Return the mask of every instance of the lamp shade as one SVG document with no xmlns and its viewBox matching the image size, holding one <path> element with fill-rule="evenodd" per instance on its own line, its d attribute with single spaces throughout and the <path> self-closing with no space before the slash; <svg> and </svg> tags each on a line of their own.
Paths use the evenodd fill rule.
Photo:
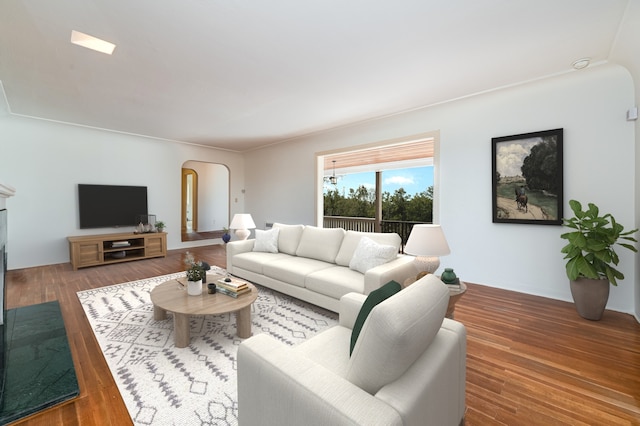
<svg viewBox="0 0 640 426">
<path fill-rule="evenodd" d="M 229 226 L 230 229 L 252 229 L 257 228 L 250 214 L 235 214 Z"/>
<path fill-rule="evenodd" d="M 440 256 L 450 254 L 450 250 L 443 231 L 440 225 L 430 224 L 418 224 L 413 226 L 412 230 L 404 250 L 405 253 L 416 256 Z"/>
<path fill-rule="evenodd" d="M 250 214 L 235 214 L 231 222 L 229 227 L 236 230 L 235 233 L 237 237 L 241 240 L 246 240 L 249 236 L 251 232 L 249 229 L 256 228 L 255 224 Z"/>
<path fill-rule="evenodd" d="M 404 250 L 405 253 L 416 256 L 413 263 L 420 272 L 416 278 L 418 279 L 428 273 L 434 273 L 440 265 L 439 256 L 450 254 L 450 250 L 442 229 L 440 225 L 426 224 L 419 224 L 413 226 L 412 230 Z"/>
</svg>

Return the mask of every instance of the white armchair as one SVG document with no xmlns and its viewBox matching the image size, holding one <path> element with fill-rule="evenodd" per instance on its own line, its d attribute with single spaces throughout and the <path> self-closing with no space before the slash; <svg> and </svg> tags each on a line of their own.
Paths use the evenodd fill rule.
<svg viewBox="0 0 640 426">
<path fill-rule="evenodd" d="M 454 426 L 463 423 L 465 403 L 466 331 L 461 323 L 444 318 L 449 298 L 448 288 L 435 275 L 427 275 L 412 285 L 387 299 L 372 309 L 363 326 L 351 356 L 349 356 L 352 328 L 366 296 L 354 293 L 343 296 L 340 301 L 340 321 L 338 325 L 295 347 L 285 345 L 265 334 L 257 335 L 241 343 L 238 353 L 238 394 L 239 422 L 240 426 L 263 425 L 421 425 Z"/>
</svg>

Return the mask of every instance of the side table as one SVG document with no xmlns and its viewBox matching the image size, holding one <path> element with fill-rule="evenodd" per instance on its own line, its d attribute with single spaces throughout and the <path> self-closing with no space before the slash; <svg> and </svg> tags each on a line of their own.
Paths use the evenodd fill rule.
<svg viewBox="0 0 640 426">
<path fill-rule="evenodd" d="M 449 287 L 450 295 L 447 311 L 445 316 L 450 319 L 454 319 L 454 315 L 455 305 L 459 299 L 463 296 L 467 289 L 467 285 L 462 281 L 460 281 L 460 289 L 456 288 L 454 289 Z M 404 288 L 412 284 L 416 281 L 416 277 L 410 277 L 405 280 L 403 284 L 403 288 Z"/>
</svg>

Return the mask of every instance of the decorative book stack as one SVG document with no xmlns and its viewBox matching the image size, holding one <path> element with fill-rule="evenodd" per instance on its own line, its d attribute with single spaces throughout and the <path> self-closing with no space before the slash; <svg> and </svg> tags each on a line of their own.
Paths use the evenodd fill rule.
<svg viewBox="0 0 640 426">
<path fill-rule="evenodd" d="M 461 290 L 461 286 L 459 282 L 459 280 L 457 283 L 453 284 L 446 284 L 449 290 Z"/>
<path fill-rule="evenodd" d="M 243 294 L 250 293 L 250 289 L 245 281 L 243 281 L 233 278 L 228 277 L 217 280 L 216 284 L 216 288 L 217 292 L 236 298 Z"/>
</svg>

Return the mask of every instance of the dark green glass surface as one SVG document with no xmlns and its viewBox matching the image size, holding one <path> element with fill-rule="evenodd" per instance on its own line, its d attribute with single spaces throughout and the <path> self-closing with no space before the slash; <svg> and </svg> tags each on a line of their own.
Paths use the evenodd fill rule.
<svg viewBox="0 0 640 426">
<path fill-rule="evenodd" d="M 5 359 L 6 377 L 4 395 L 0 412 L 0 424 L 5 424 L 53 406 L 78 396 L 79 388 L 63 320 L 58 301 L 12 309 L 6 312 L 5 335 Z"/>
</svg>

